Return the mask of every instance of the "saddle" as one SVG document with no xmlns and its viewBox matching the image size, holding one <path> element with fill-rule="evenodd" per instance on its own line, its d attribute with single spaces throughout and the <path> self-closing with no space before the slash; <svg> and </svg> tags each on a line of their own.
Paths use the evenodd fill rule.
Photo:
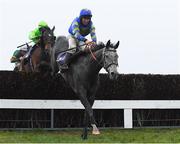
<svg viewBox="0 0 180 144">
<path fill-rule="evenodd" d="M 63 53 L 59 53 L 56 60 L 59 64 L 64 64 L 66 59 L 67 52 L 61 52 Z M 78 51 L 73 54 L 71 56 L 68 61 L 68 65 L 71 63 L 81 55 L 84 53 L 86 53 L 82 51 Z"/>
<path fill-rule="evenodd" d="M 56 61 L 61 65 L 65 63 L 67 52 L 60 52 L 57 56 Z M 86 52 L 78 50 L 73 54 L 72 54 L 68 61 L 68 65 L 81 55 L 85 53 Z"/>
</svg>

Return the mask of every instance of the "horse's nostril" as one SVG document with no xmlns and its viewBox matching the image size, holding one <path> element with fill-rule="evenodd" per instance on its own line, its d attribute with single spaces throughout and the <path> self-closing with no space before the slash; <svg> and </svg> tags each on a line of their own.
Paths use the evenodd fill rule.
<svg viewBox="0 0 180 144">
<path fill-rule="evenodd" d="M 113 72 L 111 72 L 112 77 L 115 73 Z"/>
</svg>

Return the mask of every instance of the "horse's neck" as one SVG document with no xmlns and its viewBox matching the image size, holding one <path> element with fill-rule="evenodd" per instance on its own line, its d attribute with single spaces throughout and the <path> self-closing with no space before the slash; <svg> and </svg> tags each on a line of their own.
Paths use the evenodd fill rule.
<svg viewBox="0 0 180 144">
<path fill-rule="evenodd" d="M 103 53 L 104 49 L 101 49 L 96 51 L 92 54 L 96 57 L 94 58 L 90 52 L 89 56 L 91 57 L 89 62 L 89 66 L 92 71 L 98 73 L 100 73 L 98 72 L 102 69 L 103 65 Z"/>
<path fill-rule="evenodd" d="M 45 48 L 46 46 L 43 41 L 42 38 L 39 43 L 36 44 L 36 49 L 38 49 L 38 53 L 37 54 L 39 58 L 39 61 L 44 61 L 49 62 L 50 60 L 50 54 L 46 52 Z"/>
<path fill-rule="evenodd" d="M 44 49 L 45 47 L 44 41 L 42 37 L 41 36 L 39 43 L 38 44 L 41 49 Z"/>
</svg>

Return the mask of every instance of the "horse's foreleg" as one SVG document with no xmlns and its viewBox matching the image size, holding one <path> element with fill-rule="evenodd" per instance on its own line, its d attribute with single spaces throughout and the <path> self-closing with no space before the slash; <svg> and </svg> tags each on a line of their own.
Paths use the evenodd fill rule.
<svg viewBox="0 0 180 144">
<path fill-rule="evenodd" d="M 24 64 L 24 60 L 21 60 L 19 68 L 19 71 L 24 72 L 25 72 Z"/>
<path fill-rule="evenodd" d="M 100 133 L 97 127 L 96 126 L 96 122 L 94 117 L 93 112 L 91 105 L 88 100 L 87 97 L 87 93 L 85 89 L 81 89 L 80 91 L 81 91 L 79 94 L 81 103 L 82 103 L 85 108 L 85 110 L 87 113 L 89 117 L 91 125 L 93 128 L 92 134 L 96 134 L 94 135 L 100 134 Z"/>
<path fill-rule="evenodd" d="M 96 135 L 100 134 L 100 133 L 96 125 L 96 122 L 94 117 L 92 108 L 87 99 L 86 98 L 82 98 L 81 102 L 84 106 L 85 107 L 85 111 L 86 111 L 88 115 L 86 116 L 87 120 L 88 123 L 88 118 L 87 117 L 89 116 L 90 123 L 93 129 L 92 134 Z M 85 130 L 86 132 L 86 128 L 85 126 Z"/>
<path fill-rule="evenodd" d="M 84 118 L 83 122 L 84 128 L 82 135 L 82 139 L 87 139 L 88 131 L 88 121 L 89 123 L 88 119 L 88 115 L 85 109 L 84 114 Z"/>
<path fill-rule="evenodd" d="M 90 104 L 85 96 L 84 96 L 80 98 L 81 103 L 82 103 L 85 108 L 85 109 L 89 116 L 91 124 L 96 124 L 96 122 L 93 115 L 93 111 Z"/>
<path fill-rule="evenodd" d="M 96 125 L 97 124 L 91 124 L 93 129 L 92 134 L 96 135 L 100 134 L 100 132 Z M 94 103 L 95 95 L 95 93 L 93 94 L 89 97 L 89 102 L 91 106 L 92 107 Z"/>
</svg>

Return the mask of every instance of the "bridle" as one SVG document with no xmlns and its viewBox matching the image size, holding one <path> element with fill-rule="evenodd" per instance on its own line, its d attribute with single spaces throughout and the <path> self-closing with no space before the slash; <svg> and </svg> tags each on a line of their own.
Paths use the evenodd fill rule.
<svg viewBox="0 0 180 144">
<path fill-rule="evenodd" d="M 53 46 L 55 42 L 55 37 L 51 29 L 49 28 L 44 28 L 42 29 L 41 30 L 42 34 L 40 38 L 40 42 L 41 40 L 40 45 L 40 46 L 42 50 L 49 50 L 45 48 L 47 45 L 50 45 L 50 47 L 54 47 Z M 46 40 L 44 39 L 46 36 Z"/>
<path fill-rule="evenodd" d="M 118 62 L 114 60 L 111 62 L 113 63 L 107 64 L 106 61 L 105 51 L 108 51 L 116 52 L 116 50 L 114 49 L 109 49 L 107 50 L 106 47 L 102 48 L 103 50 L 103 55 L 102 53 L 103 56 L 99 62 L 95 55 L 92 51 L 90 47 L 88 47 L 90 53 L 92 58 L 93 58 L 93 61 L 94 59 L 97 63 L 99 65 L 105 69 L 105 70 L 109 70 L 107 69 L 112 65 L 118 66 Z M 86 46 L 87 48 L 87 45 Z"/>
</svg>

